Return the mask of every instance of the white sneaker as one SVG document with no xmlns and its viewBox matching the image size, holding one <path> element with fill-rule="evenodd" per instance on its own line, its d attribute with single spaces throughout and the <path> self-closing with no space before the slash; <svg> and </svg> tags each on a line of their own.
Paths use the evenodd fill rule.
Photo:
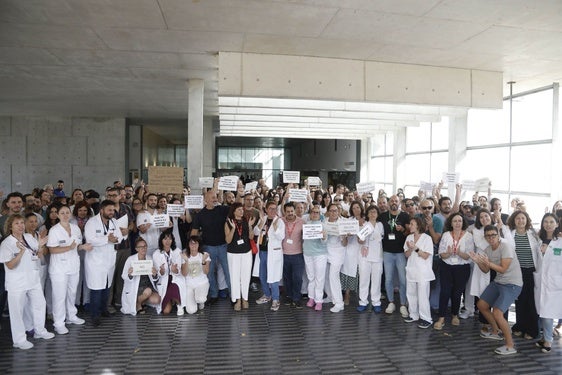
<svg viewBox="0 0 562 375">
<path fill-rule="evenodd" d="M 269 298 L 264 295 L 257 299 L 255 303 L 259 305 L 269 303 L 271 300 L 270 296 Z"/>
<path fill-rule="evenodd" d="M 180 306 L 178 306 L 177 309 L 177 316 L 183 316 L 185 312 L 184 313 L 184 308 Z"/>
<path fill-rule="evenodd" d="M 52 339 L 55 335 L 52 333 L 45 330 L 44 332 L 40 333 L 35 333 L 34 336 L 35 339 L 43 339 L 47 340 Z"/>
<path fill-rule="evenodd" d="M 33 348 L 34 345 L 30 342 L 26 340 L 20 343 L 14 344 L 13 345 L 14 348 L 18 348 L 24 350 L 25 350 Z"/>
<path fill-rule="evenodd" d="M 474 317 L 474 313 L 466 310 L 462 312 L 457 316 L 462 319 L 467 319 L 471 317 Z"/>
<path fill-rule="evenodd" d="M 69 330 L 63 325 L 64 326 L 56 327 L 55 328 L 56 333 L 60 335 L 64 335 L 69 333 Z"/>
<path fill-rule="evenodd" d="M 329 310 L 333 313 L 336 313 L 340 312 L 344 310 L 344 305 L 342 304 L 340 305 L 335 305 Z"/>
<path fill-rule="evenodd" d="M 385 311 L 385 313 L 390 314 L 391 314 L 396 310 L 396 306 L 395 305 L 393 302 L 390 302 Z"/>
<path fill-rule="evenodd" d="M 407 307 L 403 305 L 400 308 L 400 313 L 402 317 L 403 318 L 405 319 L 409 317 L 409 313 Z"/>
<path fill-rule="evenodd" d="M 80 318 L 76 316 L 72 317 L 74 318 L 70 318 L 66 320 L 67 323 L 72 324 L 79 325 L 83 325 L 85 322 L 85 320 Z"/>
<path fill-rule="evenodd" d="M 205 303 L 199 303 L 198 306 L 199 310 L 203 310 L 205 307 Z"/>
</svg>

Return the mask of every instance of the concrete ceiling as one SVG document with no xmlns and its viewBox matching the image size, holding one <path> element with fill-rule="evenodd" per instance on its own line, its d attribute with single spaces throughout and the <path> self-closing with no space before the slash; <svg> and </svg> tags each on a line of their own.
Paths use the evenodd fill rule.
<svg viewBox="0 0 562 375">
<path fill-rule="evenodd" d="M 210 116 L 218 114 L 218 51 L 263 53 L 356 59 L 497 71 L 503 71 L 505 82 L 516 81 L 515 92 L 549 84 L 562 79 L 562 0 L 423 0 L 80 0 L 0 0 L 0 115 L 56 115 L 111 116 L 143 118 L 187 118 L 187 78 L 205 79 L 205 113 Z"/>
</svg>

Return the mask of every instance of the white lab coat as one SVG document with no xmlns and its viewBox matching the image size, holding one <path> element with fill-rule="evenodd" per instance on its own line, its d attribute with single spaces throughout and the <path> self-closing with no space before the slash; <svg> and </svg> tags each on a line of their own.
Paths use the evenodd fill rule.
<svg viewBox="0 0 562 375">
<path fill-rule="evenodd" d="M 85 257 L 85 273 L 87 286 L 91 290 L 100 290 L 111 287 L 115 268 L 116 252 L 114 247 L 114 243 L 108 241 L 109 234 L 112 233 L 116 236 L 119 242 L 124 239 L 115 219 L 110 219 L 108 224 L 110 228 L 106 229 L 102 221 L 100 213 L 92 218 L 86 223 L 84 233 L 87 243 L 90 243 L 93 247 L 92 251 L 87 251 Z"/>
<path fill-rule="evenodd" d="M 167 291 L 168 280 L 170 272 L 172 276 L 172 282 L 178 286 L 180 297 L 180 307 L 185 307 L 186 295 L 187 291 L 186 286 L 186 279 L 181 273 L 182 258 L 181 257 L 181 249 L 170 249 L 169 258 L 162 250 L 157 250 L 152 256 L 154 267 L 158 270 L 159 279 L 157 285 L 157 290 L 163 301 Z M 174 264 L 177 266 L 178 272 L 176 273 L 171 272 L 171 266 Z M 160 274 L 160 268 L 163 263 L 165 271 L 164 275 Z M 160 304 L 157 309 L 157 313 L 160 313 L 162 309 L 162 305 Z"/>
<path fill-rule="evenodd" d="M 130 279 L 128 275 L 128 271 L 133 261 L 139 260 L 137 253 L 133 255 L 129 256 L 125 263 L 121 276 L 124 281 L 124 285 L 121 298 L 122 305 L 121 310 L 122 314 L 126 314 L 137 315 L 136 305 L 137 299 L 137 294 L 141 276 L 134 276 Z M 152 275 L 148 275 L 154 289 L 157 290 L 156 283 L 159 279 L 157 274 L 153 279 Z M 152 260 L 148 255 L 145 260 Z"/>
<path fill-rule="evenodd" d="M 358 239 L 356 235 L 352 235 L 354 236 L 348 237 L 348 243 L 346 247 L 344 262 L 341 271 L 344 274 L 351 277 L 357 277 L 358 269 L 359 254 L 361 246 L 362 245 L 358 243 Z M 353 220 L 358 221 L 354 217 L 347 220 Z"/>
<path fill-rule="evenodd" d="M 537 276 L 534 277 L 535 283 L 535 302 L 538 314 L 541 318 L 558 319 L 562 316 L 562 237 L 555 240 L 551 241 L 546 250 L 544 256 L 538 255 L 536 264 L 538 268 Z"/>
<path fill-rule="evenodd" d="M 285 237 L 285 223 L 280 217 L 275 218 L 277 229 L 273 229 L 273 221 L 267 232 L 268 236 L 267 273 L 267 282 L 272 283 L 279 282 L 283 276 L 283 259 L 282 242 Z M 255 258 L 255 260 L 253 276 L 259 276 L 260 259 L 259 254 Z M 258 236 L 256 242 L 258 246 L 261 240 L 262 234 L 257 224 L 254 228 L 254 235 Z"/>
<path fill-rule="evenodd" d="M 70 223 L 71 234 L 69 235 L 59 222 L 49 232 L 47 246 L 51 248 L 58 247 L 63 247 L 70 246 L 74 240 L 76 247 L 63 253 L 50 254 L 49 273 L 54 274 L 59 274 L 70 275 L 79 273 L 80 269 L 80 258 L 77 250 L 78 246 L 82 244 L 82 235 L 81 231 L 77 225 Z"/>
</svg>

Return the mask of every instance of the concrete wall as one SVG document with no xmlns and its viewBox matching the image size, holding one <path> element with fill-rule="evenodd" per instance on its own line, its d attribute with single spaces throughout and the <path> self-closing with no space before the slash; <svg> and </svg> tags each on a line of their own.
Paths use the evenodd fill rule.
<svg viewBox="0 0 562 375">
<path fill-rule="evenodd" d="M 357 141 L 353 140 L 329 140 L 321 139 L 319 140 L 304 140 L 301 144 L 291 147 L 291 169 L 302 171 L 308 170 L 329 171 L 356 171 L 357 157 Z"/>
<path fill-rule="evenodd" d="M 65 193 L 70 194 L 73 188 L 94 189 L 100 191 L 118 179 L 125 181 L 125 119 L 121 118 L 48 117 L 0 117 L 0 189 L 6 193 L 12 191 L 29 192 L 36 186 L 41 187 L 49 183 L 54 185 L 59 178 L 65 181 Z"/>
</svg>

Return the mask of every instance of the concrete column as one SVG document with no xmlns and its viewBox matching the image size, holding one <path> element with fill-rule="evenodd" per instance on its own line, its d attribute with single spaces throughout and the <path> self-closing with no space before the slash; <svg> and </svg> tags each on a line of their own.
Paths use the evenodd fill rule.
<svg viewBox="0 0 562 375">
<path fill-rule="evenodd" d="M 360 140 L 360 165 L 359 178 L 357 182 L 369 182 L 369 172 L 371 165 L 371 156 L 370 158 L 372 152 L 371 147 L 371 138 L 368 138 Z"/>
<path fill-rule="evenodd" d="M 556 161 L 561 160 L 562 156 L 562 129 L 560 129 L 560 108 L 562 104 L 562 99 L 560 95 L 560 90 L 559 83 L 553 83 L 553 112 L 552 135 L 551 160 L 552 160 L 550 173 L 551 179 L 551 185 L 550 189 L 551 193 L 551 203 L 562 198 L 562 175 L 560 174 L 559 165 Z"/>
<path fill-rule="evenodd" d="M 393 184 L 392 195 L 396 191 L 398 187 L 403 187 L 405 183 L 405 179 L 404 177 L 407 171 L 404 170 L 404 166 L 406 150 L 406 128 L 402 127 L 393 132 L 394 136 L 394 146 L 393 169 L 395 173 L 393 175 Z"/>
<path fill-rule="evenodd" d="M 448 172 L 452 173 L 464 170 L 464 162 L 466 157 L 467 141 L 467 122 L 468 110 L 462 110 L 462 112 L 454 116 L 449 116 L 449 142 L 448 165 Z M 448 185 L 448 196 L 454 200 L 455 190 L 455 186 Z"/>
<path fill-rule="evenodd" d="M 188 133 L 187 162 L 188 172 L 188 184 L 192 186 L 198 186 L 198 178 L 202 177 L 203 165 L 203 134 L 204 130 L 203 121 L 204 95 L 204 81 L 200 79 L 190 79 L 188 82 L 188 125 L 187 129 Z"/>
</svg>

